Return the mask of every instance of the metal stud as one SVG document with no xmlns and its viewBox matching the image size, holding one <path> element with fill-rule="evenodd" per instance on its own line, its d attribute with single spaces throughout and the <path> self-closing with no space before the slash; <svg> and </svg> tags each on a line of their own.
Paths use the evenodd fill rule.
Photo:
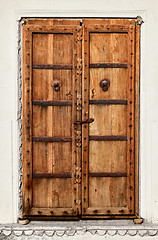
<svg viewBox="0 0 158 240">
<path fill-rule="evenodd" d="M 30 162 L 27 163 L 29 167 L 30 163 Z"/>
<path fill-rule="evenodd" d="M 87 42 L 86 38 L 85 41 L 86 42 Z"/>
<path fill-rule="evenodd" d="M 132 152 L 132 149 L 130 149 L 130 152 Z"/>
<path fill-rule="evenodd" d="M 130 101 L 130 104 L 132 104 L 132 101 Z"/>
<path fill-rule="evenodd" d="M 132 76 L 129 78 L 132 79 Z"/>
<path fill-rule="evenodd" d="M 130 112 L 130 115 L 132 115 L 132 112 Z"/>
<path fill-rule="evenodd" d="M 31 151 L 27 150 L 27 154 L 28 153 Z"/>
<path fill-rule="evenodd" d="M 132 91 L 132 88 L 129 90 Z"/>
<path fill-rule="evenodd" d="M 83 127 L 86 128 L 86 125 Z"/>
<path fill-rule="evenodd" d="M 132 196 L 130 196 L 130 200 L 132 200 Z"/>
<path fill-rule="evenodd" d="M 131 64 L 130 66 L 132 67 L 134 65 Z"/>
<path fill-rule="evenodd" d="M 84 137 L 84 140 L 86 140 L 86 137 Z"/>
<path fill-rule="evenodd" d="M 130 176 L 132 176 L 132 173 L 130 173 Z"/>
<path fill-rule="evenodd" d="M 86 79 L 87 79 L 87 77 L 83 78 Z"/>
<path fill-rule="evenodd" d="M 28 173 L 27 175 L 28 179 L 30 175 Z"/>
<path fill-rule="evenodd" d="M 83 52 L 86 54 L 87 54 L 87 52 Z"/>
</svg>

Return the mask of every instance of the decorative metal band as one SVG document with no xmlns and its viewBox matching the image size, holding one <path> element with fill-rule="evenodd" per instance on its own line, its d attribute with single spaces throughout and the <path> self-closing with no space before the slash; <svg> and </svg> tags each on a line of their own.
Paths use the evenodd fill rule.
<svg viewBox="0 0 158 240">
<path fill-rule="evenodd" d="M 127 173 L 125 172 L 90 172 L 89 175 L 91 177 L 127 177 Z"/>
<path fill-rule="evenodd" d="M 127 136 L 89 136 L 89 140 L 92 141 L 127 141 Z"/>
<path fill-rule="evenodd" d="M 71 178 L 72 176 L 72 174 L 70 173 L 33 173 L 33 178 Z"/>
<path fill-rule="evenodd" d="M 128 103 L 128 101 L 126 100 L 89 100 L 89 104 L 100 104 L 111 105 L 109 104 L 118 105 L 127 105 Z"/>
<path fill-rule="evenodd" d="M 34 105 L 43 106 L 72 106 L 72 101 L 61 100 L 55 101 L 49 101 L 39 100 L 36 100 L 32 101 L 33 106 Z"/>
<path fill-rule="evenodd" d="M 31 139 L 35 142 L 72 142 L 72 137 L 34 137 Z"/>
<path fill-rule="evenodd" d="M 33 65 L 33 69 L 59 69 L 59 70 L 63 69 L 67 70 L 65 69 L 70 70 L 74 69 L 73 68 L 73 65 L 72 64 L 68 65 L 60 64 L 54 64 L 56 65 L 52 64 L 54 65 L 50 64 L 46 64 L 48 65 L 43 64 L 39 64 L 37 65 Z"/>
<path fill-rule="evenodd" d="M 89 67 L 92 68 L 128 68 L 128 64 L 126 63 L 92 63 L 94 64 L 90 64 Z"/>
</svg>

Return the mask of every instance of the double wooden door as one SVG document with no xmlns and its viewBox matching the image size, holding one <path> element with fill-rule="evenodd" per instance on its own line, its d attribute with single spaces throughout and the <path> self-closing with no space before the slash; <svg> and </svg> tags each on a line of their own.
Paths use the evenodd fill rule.
<svg viewBox="0 0 158 240">
<path fill-rule="evenodd" d="M 83 19 L 81 27 L 80 20 L 60 19 L 27 19 L 23 25 L 23 217 L 42 218 L 112 218 L 137 217 L 138 213 L 138 112 L 139 65 L 139 26 L 134 20 L 120 19 Z"/>
</svg>

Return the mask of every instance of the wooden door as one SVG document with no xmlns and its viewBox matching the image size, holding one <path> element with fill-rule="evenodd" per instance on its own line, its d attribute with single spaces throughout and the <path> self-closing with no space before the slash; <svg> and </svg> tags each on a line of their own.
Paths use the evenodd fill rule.
<svg viewBox="0 0 158 240">
<path fill-rule="evenodd" d="M 81 142 L 81 125 L 74 125 L 74 121 L 81 121 L 81 108 L 80 104 L 81 92 L 81 76 L 80 72 L 81 44 L 80 38 L 81 32 L 80 21 L 76 20 L 37 20 L 29 19 L 27 23 L 23 26 L 24 45 L 23 70 L 23 142 L 23 216 L 63 216 L 74 216 L 80 213 L 81 203 L 80 198 L 81 168 Z"/>
<path fill-rule="evenodd" d="M 82 127 L 82 132 L 83 136 L 82 141 L 82 211 L 83 216 L 107 217 L 132 216 L 136 214 L 137 208 L 135 204 L 135 186 L 136 188 L 135 176 L 135 85 L 135 21 L 123 20 L 92 20 L 83 19 L 83 53 L 82 51 L 84 65 L 83 70 L 83 82 L 82 91 L 83 95 L 82 110 L 82 118 L 91 118 L 95 121 Z"/>
<path fill-rule="evenodd" d="M 38 218 L 44 217 L 55 218 L 133 218 L 138 216 L 138 129 L 139 107 L 139 27 L 134 20 L 122 19 L 83 19 L 82 27 L 79 20 L 47 19 L 29 19 L 23 26 L 23 136 L 23 217 Z"/>
</svg>

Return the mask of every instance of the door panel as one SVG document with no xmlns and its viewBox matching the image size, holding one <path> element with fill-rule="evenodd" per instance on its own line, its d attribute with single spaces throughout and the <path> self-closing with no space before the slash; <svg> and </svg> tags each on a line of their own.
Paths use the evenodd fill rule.
<svg viewBox="0 0 158 240">
<path fill-rule="evenodd" d="M 83 79 L 84 79 L 82 91 L 83 91 L 83 118 L 88 117 L 95 120 L 87 126 L 83 126 L 82 153 L 82 172 L 82 214 L 86 217 L 94 215 L 99 217 L 103 215 L 109 217 L 113 215 L 133 215 L 135 210 L 134 207 L 134 156 L 134 147 L 133 143 L 134 139 L 133 129 L 134 125 L 134 55 L 135 50 L 133 42 L 134 36 L 135 22 L 130 25 L 96 24 L 86 25 L 83 26 L 83 35 L 85 40 L 83 44 L 83 59 L 84 63 Z"/>
<path fill-rule="evenodd" d="M 91 100 L 98 99 L 127 99 L 127 94 L 128 80 L 127 82 L 128 76 L 128 69 L 122 68 L 91 68 L 90 71 L 90 80 L 91 78 L 90 85 L 90 98 Z M 107 92 L 102 91 L 102 90 L 100 87 L 100 80 L 107 78 L 110 82 L 110 86 Z M 121 83 L 120 81 L 121 78 Z"/>
<path fill-rule="evenodd" d="M 29 69 L 28 75 L 24 79 L 24 90 L 28 94 L 24 94 L 24 101 L 23 124 L 23 129 L 26 145 L 23 146 L 24 169 L 28 173 L 23 175 L 23 197 L 24 201 L 23 208 L 23 216 L 31 216 L 35 215 L 39 217 L 48 216 L 52 217 L 61 216 L 67 217 L 71 216 L 75 216 L 80 213 L 80 189 L 81 183 L 80 179 L 81 149 L 77 144 L 81 141 L 80 126 L 75 126 L 73 122 L 81 120 L 81 112 L 79 98 L 81 95 L 81 76 L 79 72 L 79 67 L 74 67 L 78 64 L 81 52 L 81 44 L 80 40 L 81 30 L 81 26 L 73 26 L 73 21 L 71 26 L 51 26 L 59 21 L 50 21 L 50 26 L 42 25 L 42 26 L 27 24 L 23 26 L 26 42 L 32 44 L 32 49 L 30 46 L 25 49 L 24 54 L 24 72 Z M 30 131 L 25 133 L 25 126 Z"/>
<path fill-rule="evenodd" d="M 94 104 L 96 105 L 90 105 L 89 108 L 89 112 L 90 118 L 91 118 L 95 119 L 93 123 L 90 124 L 89 129 L 89 135 L 96 135 L 100 136 L 105 135 L 127 135 L 127 106 L 117 105 L 106 105 L 102 104 L 100 105 Z"/>
</svg>

